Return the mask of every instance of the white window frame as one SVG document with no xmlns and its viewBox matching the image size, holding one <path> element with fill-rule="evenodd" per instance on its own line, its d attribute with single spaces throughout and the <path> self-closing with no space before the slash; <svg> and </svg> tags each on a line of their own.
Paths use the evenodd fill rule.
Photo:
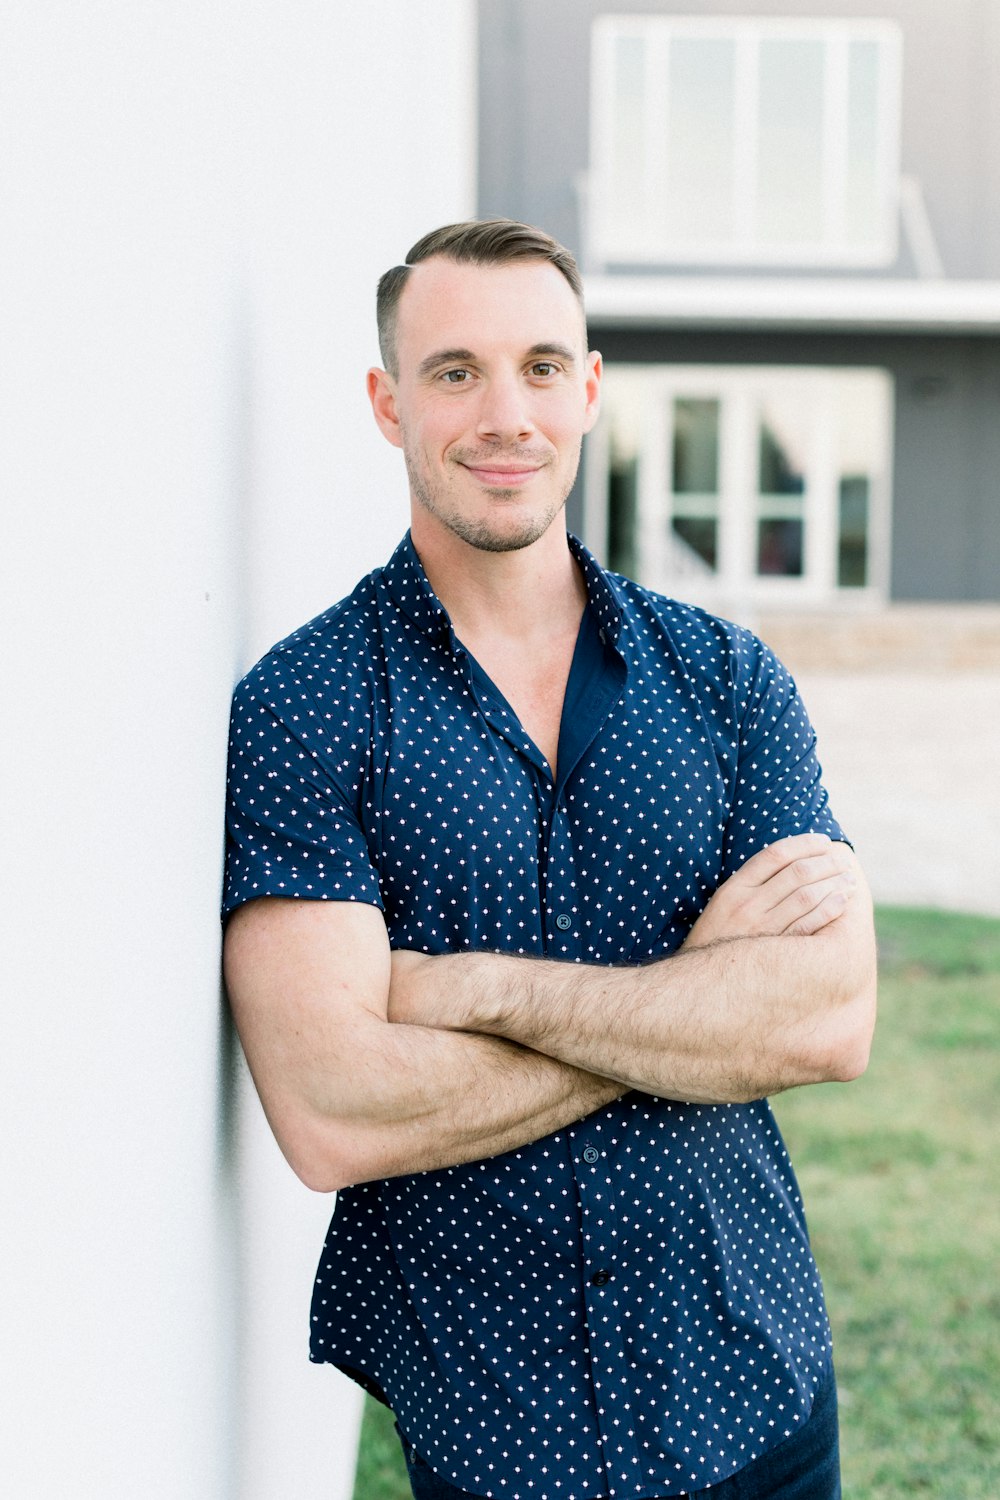
<svg viewBox="0 0 1000 1500">
<path fill-rule="evenodd" d="M 587 191 L 587 254 L 590 265 L 653 264 L 884 267 L 896 262 L 899 252 L 899 221 L 902 31 L 895 22 L 845 18 L 838 19 L 630 16 L 597 17 L 592 32 L 591 170 Z M 681 38 L 733 40 L 735 47 L 734 238 L 720 241 L 668 239 L 654 221 L 655 205 L 665 201 L 667 177 L 666 80 L 670 44 Z M 824 225 L 822 239 L 812 244 L 761 243 L 754 233 L 757 178 L 756 155 L 760 42 L 768 38 L 818 41 L 824 46 L 826 109 L 823 139 Z M 875 42 L 879 60 L 876 183 L 882 211 L 879 238 L 867 246 L 848 241 L 846 215 L 848 50 L 852 42 Z M 617 225 L 610 211 L 616 103 L 614 88 L 615 46 L 622 39 L 640 40 L 644 49 L 644 133 L 641 201 L 646 205 L 645 227 Z"/>
<path fill-rule="evenodd" d="M 642 381 L 631 416 L 638 435 L 637 578 L 649 587 L 721 613 L 740 615 L 759 607 L 793 608 L 881 606 L 889 597 L 894 389 L 890 372 L 873 366 L 697 366 L 617 363 L 606 368 L 606 378 L 621 370 Z M 758 409 L 762 398 L 787 390 L 807 394 L 813 422 L 806 459 L 804 574 L 798 577 L 763 575 L 756 572 Z M 669 469 L 672 443 L 670 412 L 677 397 L 720 400 L 718 570 L 712 573 L 679 564 L 678 549 L 671 544 L 672 486 Z M 876 377 L 877 409 L 874 414 L 881 457 L 870 476 L 867 540 L 867 580 L 864 586 L 838 585 L 839 471 L 835 443 L 837 384 L 845 375 Z M 602 417 L 588 440 L 584 497 L 584 539 L 599 558 L 607 559 L 611 423 Z"/>
</svg>

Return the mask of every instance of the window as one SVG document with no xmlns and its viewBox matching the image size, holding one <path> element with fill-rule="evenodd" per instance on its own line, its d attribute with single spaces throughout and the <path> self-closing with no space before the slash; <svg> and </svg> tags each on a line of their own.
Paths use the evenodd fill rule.
<svg viewBox="0 0 1000 1500">
<path fill-rule="evenodd" d="M 897 255 L 901 33 L 891 22 L 605 16 L 594 25 L 589 255 L 597 263 L 654 263 L 872 266 L 892 264 Z"/>
<path fill-rule="evenodd" d="M 891 377 L 877 369 L 644 366 L 620 365 L 606 369 L 603 413 L 588 452 L 586 538 L 612 567 L 658 589 L 725 612 L 748 602 L 801 603 L 883 597 L 887 590 L 892 390 Z"/>
</svg>

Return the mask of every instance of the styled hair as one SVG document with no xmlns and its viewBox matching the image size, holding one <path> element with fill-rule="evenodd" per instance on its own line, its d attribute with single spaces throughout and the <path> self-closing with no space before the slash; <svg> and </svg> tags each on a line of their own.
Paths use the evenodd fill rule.
<svg viewBox="0 0 1000 1500">
<path fill-rule="evenodd" d="M 379 345 L 384 366 L 394 377 L 398 375 L 396 328 L 399 299 L 413 266 L 434 256 L 441 256 L 456 262 L 488 266 L 504 264 L 520 260 L 542 260 L 553 264 L 566 279 L 583 309 L 583 285 L 577 264 L 571 252 L 545 232 L 535 227 L 509 219 L 469 220 L 441 227 L 423 236 L 408 252 L 404 264 L 392 267 L 379 279 L 377 297 L 377 318 Z"/>
</svg>

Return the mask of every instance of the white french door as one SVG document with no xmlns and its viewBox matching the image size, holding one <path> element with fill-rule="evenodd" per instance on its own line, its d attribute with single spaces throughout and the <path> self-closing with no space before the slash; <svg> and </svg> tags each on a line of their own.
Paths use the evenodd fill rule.
<svg viewBox="0 0 1000 1500">
<path fill-rule="evenodd" d="M 588 454 L 586 538 L 609 563 L 652 587 L 719 609 L 733 603 L 823 603 L 886 597 L 888 575 L 892 385 L 888 374 L 878 369 L 621 366 L 606 369 L 603 413 Z"/>
</svg>

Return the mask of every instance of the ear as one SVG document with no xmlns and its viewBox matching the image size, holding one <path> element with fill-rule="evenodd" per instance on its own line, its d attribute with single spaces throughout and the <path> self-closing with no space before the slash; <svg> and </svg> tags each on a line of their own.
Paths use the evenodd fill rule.
<svg viewBox="0 0 1000 1500">
<path fill-rule="evenodd" d="M 396 385 L 392 376 L 385 370 L 373 366 L 367 373 L 367 389 L 376 422 L 381 432 L 391 444 L 399 448 L 403 446 L 396 399 Z"/>
<path fill-rule="evenodd" d="M 602 355 L 597 351 L 590 351 L 587 358 L 585 382 L 586 402 L 584 421 L 584 432 L 589 432 L 596 422 L 600 409 L 600 395 L 603 372 Z"/>
</svg>

